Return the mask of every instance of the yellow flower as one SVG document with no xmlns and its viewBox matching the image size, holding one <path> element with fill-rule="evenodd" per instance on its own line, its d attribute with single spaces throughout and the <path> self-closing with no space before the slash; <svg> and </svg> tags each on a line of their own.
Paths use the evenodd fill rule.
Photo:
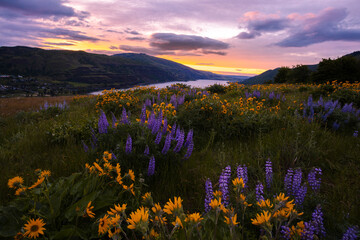
<svg viewBox="0 0 360 240">
<path fill-rule="evenodd" d="M 182 199 L 179 197 L 174 197 L 174 201 L 173 203 L 171 199 L 169 199 L 169 201 L 165 204 L 164 208 L 164 212 L 165 212 L 170 215 L 171 214 L 173 214 L 175 212 L 181 211 L 179 210 L 182 209 Z"/>
<path fill-rule="evenodd" d="M 156 214 L 160 212 L 162 209 L 159 203 L 157 203 L 157 205 L 156 203 L 154 207 L 152 207 L 152 211 Z"/>
<path fill-rule="evenodd" d="M 237 188 L 244 188 L 245 186 L 244 182 L 242 178 L 235 178 L 232 182 L 236 189 Z"/>
<path fill-rule="evenodd" d="M 246 202 L 246 198 L 245 195 L 241 194 L 240 195 L 240 201 L 245 207 L 249 206 L 249 207 L 253 205 Z"/>
<path fill-rule="evenodd" d="M 110 225 L 114 226 L 118 225 L 119 221 L 120 223 L 121 216 L 117 214 L 116 214 L 111 218 L 110 219 Z"/>
<path fill-rule="evenodd" d="M 25 187 L 20 187 L 22 188 L 18 188 L 15 193 L 16 196 L 19 196 L 23 194 L 23 192 L 24 194 L 27 188 Z"/>
<path fill-rule="evenodd" d="M 34 238 L 34 239 L 38 237 L 40 233 L 42 235 L 45 233 L 42 231 L 47 230 L 43 227 L 45 224 L 42 219 L 39 218 L 35 220 L 33 219 L 29 219 L 27 223 L 28 224 L 25 224 L 24 228 L 26 231 L 24 235 L 30 238 Z"/>
<path fill-rule="evenodd" d="M 150 237 L 154 238 L 157 239 L 155 238 L 159 237 L 159 235 L 153 228 L 150 232 Z"/>
<path fill-rule="evenodd" d="M 225 216 L 225 218 L 224 222 L 228 224 L 229 225 L 237 226 L 236 225 L 240 223 L 235 221 L 238 219 L 237 218 L 237 214 L 233 214 L 235 215 L 229 218 Z"/>
<path fill-rule="evenodd" d="M 221 197 L 222 196 L 222 192 L 217 190 L 214 192 L 213 193 L 214 197 L 217 198 Z"/>
<path fill-rule="evenodd" d="M 267 211 L 264 210 L 261 214 L 257 214 L 256 217 L 256 219 L 251 219 L 252 223 L 252 224 L 257 225 L 261 225 L 268 222 L 270 220 L 271 214 Z"/>
<path fill-rule="evenodd" d="M 136 212 L 132 212 L 130 215 L 130 218 L 127 219 L 128 224 L 129 222 L 128 228 L 131 229 L 135 229 L 137 225 L 141 223 L 142 222 L 148 222 L 149 215 L 147 211 L 144 207 L 140 207 Z"/>
<path fill-rule="evenodd" d="M 38 186 L 42 183 L 43 183 L 44 179 L 45 178 L 40 178 L 36 181 L 38 182 L 35 182 L 31 187 L 30 185 L 29 189 L 32 189 Z"/>
<path fill-rule="evenodd" d="M 142 196 L 142 200 L 145 201 L 150 198 L 151 198 L 151 194 L 152 193 L 148 192 L 146 193 Z"/>
<path fill-rule="evenodd" d="M 284 193 L 280 193 L 275 199 L 276 201 L 281 202 L 283 201 L 287 201 L 289 197 L 285 197 L 285 194 Z"/>
<path fill-rule="evenodd" d="M 16 188 L 20 187 L 20 184 L 23 184 L 24 181 L 22 177 L 17 176 L 8 180 L 8 184 L 9 188 Z"/>
<path fill-rule="evenodd" d="M 85 210 L 85 212 L 83 216 L 84 217 L 90 216 L 88 217 L 92 218 L 95 218 L 95 215 L 92 211 L 92 210 L 94 207 L 95 206 L 91 206 L 91 201 L 90 201 L 87 206 Z"/>
<path fill-rule="evenodd" d="M 188 214 L 185 220 L 185 222 L 189 222 L 198 223 L 202 220 L 204 219 L 202 218 L 201 217 L 200 213 L 191 213 L 193 214 Z"/>
<path fill-rule="evenodd" d="M 110 208 L 110 209 L 111 210 L 106 212 L 110 215 L 114 215 L 119 213 L 119 214 L 125 211 L 127 206 L 127 204 L 122 204 L 122 206 L 120 206 L 120 204 L 115 205 L 114 203 L 114 208 Z"/>
<path fill-rule="evenodd" d="M 51 171 L 47 170 L 43 170 L 41 173 L 40 178 L 47 178 L 51 176 Z"/>
<path fill-rule="evenodd" d="M 99 223 L 98 230 L 99 235 L 103 234 L 107 232 L 110 226 L 110 218 L 109 220 L 108 215 L 105 214 L 104 217 L 99 219 Z"/>
<path fill-rule="evenodd" d="M 174 222 L 171 223 L 176 227 L 177 226 L 178 226 L 182 228 L 183 228 L 183 225 L 179 217 L 177 216 Z"/>
<path fill-rule="evenodd" d="M 128 173 L 132 181 L 135 181 L 135 176 L 134 172 L 130 169 Z"/>
<path fill-rule="evenodd" d="M 121 233 L 121 229 L 119 228 L 115 228 L 113 233 L 110 228 L 108 231 L 108 237 L 110 238 L 114 238 L 112 237 L 117 236 Z M 116 237 L 113 239 L 119 239 L 119 237 L 116 238 Z"/>
<path fill-rule="evenodd" d="M 262 208 L 266 208 L 264 207 L 271 208 L 273 207 L 273 203 L 272 205 L 269 199 L 263 200 L 261 199 L 258 203 L 257 201 L 257 205 L 261 207 Z"/>
</svg>

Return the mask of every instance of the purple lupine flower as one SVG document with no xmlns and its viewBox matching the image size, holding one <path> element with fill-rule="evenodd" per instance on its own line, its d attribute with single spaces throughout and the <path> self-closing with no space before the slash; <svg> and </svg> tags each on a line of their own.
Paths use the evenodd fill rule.
<svg viewBox="0 0 360 240">
<path fill-rule="evenodd" d="M 140 120 L 141 123 L 144 124 L 146 120 L 146 104 L 144 104 L 141 111 Z"/>
<path fill-rule="evenodd" d="M 256 201 L 259 202 L 260 200 L 264 200 L 263 193 L 264 195 L 264 188 L 261 182 L 259 182 L 256 186 Z"/>
<path fill-rule="evenodd" d="M 209 204 L 210 204 L 211 200 L 214 198 L 213 193 L 212 183 L 210 179 L 208 178 L 205 183 L 205 212 L 211 211 L 210 210 L 211 208 Z"/>
<path fill-rule="evenodd" d="M 185 147 L 187 147 L 192 141 L 193 143 L 193 129 L 190 129 L 187 135 L 186 140 L 184 146 Z"/>
<path fill-rule="evenodd" d="M 311 221 L 309 222 L 304 222 L 304 226 L 305 226 L 303 231 L 301 235 L 301 239 L 304 240 L 313 240 L 314 238 L 315 227 L 314 226 Z"/>
<path fill-rule="evenodd" d="M 302 173 L 301 169 L 297 168 L 299 169 L 296 169 L 293 176 L 292 185 L 292 189 L 291 191 L 293 196 L 296 196 L 298 192 L 299 188 L 300 190 L 302 179 Z"/>
<path fill-rule="evenodd" d="M 272 181 L 273 176 L 272 163 L 269 157 L 265 164 L 266 180 L 266 184 L 268 189 L 270 189 Z"/>
<path fill-rule="evenodd" d="M 229 185 L 231 174 L 231 166 L 229 165 L 223 169 L 219 179 L 219 189 L 222 193 L 223 205 L 226 207 L 229 203 Z"/>
<path fill-rule="evenodd" d="M 307 191 L 307 187 L 304 183 L 297 191 L 295 197 L 294 195 L 295 200 L 295 204 L 298 206 L 301 206 L 304 201 Z"/>
<path fill-rule="evenodd" d="M 155 171 L 155 158 L 156 157 L 152 156 L 149 161 L 148 170 L 148 176 L 150 176 L 154 175 Z"/>
<path fill-rule="evenodd" d="M 175 133 L 176 133 L 175 136 L 174 140 L 175 139 L 177 142 L 180 135 L 181 135 L 181 131 L 180 126 L 178 126 Z"/>
<path fill-rule="evenodd" d="M 144 155 L 148 156 L 150 152 L 149 151 L 149 147 L 147 144 L 144 151 Z"/>
<path fill-rule="evenodd" d="M 184 142 L 184 138 L 185 136 L 184 131 L 180 130 L 179 136 L 177 138 L 177 143 L 173 151 L 176 153 L 180 151 L 182 147 Z"/>
<path fill-rule="evenodd" d="M 156 136 L 155 141 L 156 144 L 159 144 L 161 141 L 162 137 L 162 133 L 163 132 L 159 131 Z"/>
<path fill-rule="evenodd" d="M 184 158 L 185 160 L 189 158 L 191 155 L 193 151 L 194 144 L 192 141 L 188 144 L 187 149 L 187 150 L 184 156 Z"/>
<path fill-rule="evenodd" d="M 291 195 L 292 193 L 292 187 L 293 175 L 294 173 L 292 168 L 290 168 L 287 170 L 287 174 L 285 176 L 284 183 L 284 187 L 287 194 L 287 195 Z"/>
<path fill-rule="evenodd" d="M 275 95 L 275 94 L 272 90 L 271 94 L 270 92 L 268 97 L 270 100 L 274 99 Z"/>
<path fill-rule="evenodd" d="M 171 135 L 170 133 L 171 139 L 175 139 L 174 138 L 176 131 L 176 123 L 174 123 L 171 129 Z"/>
<path fill-rule="evenodd" d="M 91 136 L 92 138 L 90 142 L 91 142 L 91 145 L 92 149 L 95 149 L 97 145 L 97 138 L 94 130 L 91 126 L 90 128 L 91 132 Z"/>
<path fill-rule="evenodd" d="M 117 160 L 117 158 L 115 154 L 111 151 L 112 157 L 112 159 Z"/>
<path fill-rule="evenodd" d="M 101 112 L 98 122 L 98 126 L 99 132 L 100 134 L 107 133 L 108 128 L 109 124 L 107 120 L 106 116 L 103 110 L 101 110 Z"/>
<path fill-rule="evenodd" d="M 323 215 L 320 204 L 318 205 L 312 214 L 312 221 L 311 221 L 314 227 L 314 233 L 319 236 L 325 237 L 326 234 L 325 229 L 323 223 Z"/>
<path fill-rule="evenodd" d="M 344 235 L 343 234 L 342 240 L 355 240 L 359 238 L 360 232 L 359 226 L 355 225 L 355 226 L 348 227 L 348 228 Z"/>
<path fill-rule="evenodd" d="M 242 178 L 244 183 L 245 187 L 247 186 L 248 178 L 247 168 L 245 164 L 243 165 L 239 165 L 237 168 L 237 176 L 239 179 Z"/>
<path fill-rule="evenodd" d="M 153 125 L 154 125 L 156 121 L 154 112 L 152 111 L 149 116 L 148 119 L 148 127 L 151 131 L 153 127 Z"/>
<path fill-rule="evenodd" d="M 130 154 L 132 151 L 132 139 L 130 135 L 129 134 L 126 142 L 125 152 L 126 154 Z"/>
<path fill-rule="evenodd" d="M 334 130 L 338 130 L 340 126 L 340 123 L 339 123 L 335 121 L 332 126 L 332 127 Z"/>
<path fill-rule="evenodd" d="M 86 153 L 90 150 L 89 149 L 87 145 L 86 145 L 84 141 L 82 141 L 83 148 Z"/>
<path fill-rule="evenodd" d="M 283 239 L 290 240 L 291 238 L 291 231 L 289 227 L 287 226 L 281 226 L 281 230 L 280 232 L 282 236 Z"/>
<path fill-rule="evenodd" d="M 168 125 L 167 118 L 165 117 L 164 119 L 162 133 L 165 135 L 166 134 Z"/>
<path fill-rule="evenodd" d="M 314 168 L 309 172 L 308 177 L 308 182 L 310 186 L 314 192 L 318 192 L 320 188 L 321 180 L 322 170 L 319 168 Z M 318 174 L 318 178 L 317 176 Z"/>
<path fill-rule="evenodd" d="M 160 91 L 158 91 L 157 99 L 157 103 L 160 103 L 161 101 L 160 95 Z"/>
<path fill-rule="evenodd" d="M 111 112 L 112 120 L 112 127 L 115 128 L 116 126 L 117 119 L 116 118 L 113 112 Z"/>
<path fill-rule="evenodd" d="M 128 119 L 127 113 L 125 108 L 124 107 L 122 111 L 121 122 L 124 124 L 130 124 L 130 123 Z"/>
<path fill-rule="evenodd" d="M 356 137 L 357 139 L 358 135 L 358 130 L 355 130 L 353 134 L 353 137 Z"/>
<path fill-rule="evenodd" d="M 49 107 L 49 105 L 47 101 L 45 101 L 44 106 L 44 110 L 47 110 Z"/>
<path fill-rule="evenodd" d="M 165 140 L 164 146 L 162 150 L 162 154 L 164 155 L 169 151 L 171 144 L 171 133 L 168 133 Z"/>
</svg>

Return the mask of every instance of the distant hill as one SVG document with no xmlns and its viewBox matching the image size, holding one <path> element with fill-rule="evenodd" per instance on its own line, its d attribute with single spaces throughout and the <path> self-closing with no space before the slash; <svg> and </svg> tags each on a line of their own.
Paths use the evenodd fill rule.
<svg viewBox="0 0 360 240">
<path fill-rule="evenodd" d="M 38 48 L 34 48 L 20 46 L 16 47 L 0 47 L 0 74 L 21 75 L 35 77 L 43 80 L 50 81 L 72 82 L 84 84 L 123 88 L 143 84 L 147 84 L 172 81 L 185 81 L 199 79 L 221 79 L 220 75 L 214 74 L 210 72 L 200 71 L 191 68 L 175 62 L 142 54 L 137 54 L 129 53 L 110 56 L 98 54 L 93 54 L 82 51 L 52 50 L 46 50 Z"/>
<path fill-rule="evenodd" d="M 278 72 L 279 68 L 274 68 L 276 69 L 268 70 L 266 71 L 261 74 L 255 76 L 247 79 L 241 82 L 243 84 L 250 84 L 248 85 L 257 84 L 262 84 L 269 81 L 273 81 Z M 354 52 L 343 56 L 352 56 L 360 60 L 360 51 L 358 51 Z M 318 64 L 313 64 L 315 65 L 305 65 L 312 71 L 316 71 L 318 66 Z"/>
</svg>

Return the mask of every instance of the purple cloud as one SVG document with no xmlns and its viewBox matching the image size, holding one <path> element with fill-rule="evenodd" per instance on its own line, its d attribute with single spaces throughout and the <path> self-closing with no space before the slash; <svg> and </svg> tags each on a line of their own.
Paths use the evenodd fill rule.
<svg viewBox="0 0 360 240">
<path fill-rule="evenodd" d="M 101 40 L 98 38 L 92 37 L 84 35 L 83 34 L 81 31 L 78 31 L 60 28 L 56 28 L 52 29 L 46 29 L 42 32 L 46 35 L 48 34 L 51 36 L 53 36 L 59 38 L 70 39 L 80 41 L 90 41 L 95 42 Z"/>
<path fill-rule="evenodd" d="M 115 46 L 111 46 L 108 48 L 114 50 L 119 49 L 119 48 Z"/>
<path fill-rule="evenodd" d="M 138 53 L 145 53 L 151 55 L 172 55 L 176 54 L 174 52 L 158 50 L 151 48 L 141 47 L 137 46 L 121 45 L 120 44 L 119 49 L 120 49 L 124 51 Z"/>
<path fill-rule="evenodd" d="M 76 13 L 74 9 L 70 7 L 63 5 L 63 1 L 59 0 L 30 0 L 32 1 L 26 0 L 0 0 L 0 8 L 4 8 L 16 12 L 20 12 L 25 15 L 37 16 L 46 17 L 50 16 L 69 17 L 73 17 L 77 16 L 86 15 L 86 12 Z"/>
<path fill-rule="evenodd" d="M 332 8 L 327 8 L 321 12 L 318 16 L 311 16 L 305 19 L 297 28 L 290 32 L 289 36 L 276 44 L 277 45 L 283 47 L 302 47 L 311 45 L 317 43 L 328 41 L 360 41 L 360 28 L 355 29 L 353 28 L 346 28 L 344 21 L 348 14 L 345 8 L 340 8 L 336 9 Z"/>
<path fill-rule="evenodd" d="M 237 38 L 242 39 L 253 39 L 257 37 L 262 35 L 262 33 L 269 32 L 275 32 L 283 30 L 289 27 L 291 19 L 287 18 L 280 18 L 279 16 L 275 15 L 265 15 L 258 12 L 247 12 L 241 20 L 247 30 L 247 31 L 242 32 L 236 36 Z"/>
<path fill-rule="evenodd" d="M 202 37 L 194 35 L 179 35 L 171 33 L 156 33 L 151 36 L 150 42 L 150 46 L 154 47 L 160 50 L 184 50 L 188 51 L 200 49 L 204 51 L 217 50 L 223 50 L 229 48 L 229 44 L 221 41 L 205 37 Z"/>
<path fill-rule="evenodd" d="M 132 35 L 142 35 L 140 33 L 136 31 L 129 28 L 128 27 L 125 31 L 124 29 L 124 32 Z"/>
<path fill-rule="evenodd" d="M 42 42 L 42 44 L 49 45 L 64 46 L 72 46 L 76 44 L 70 43 L 58 43 L 46 42 Z"/>
<path fill-rule="evenodd" d="M 146 39 L 142 37 L 141 37 L 128 37 L 125 39 L 132 41 L 142 41 Z"/>
</svg>

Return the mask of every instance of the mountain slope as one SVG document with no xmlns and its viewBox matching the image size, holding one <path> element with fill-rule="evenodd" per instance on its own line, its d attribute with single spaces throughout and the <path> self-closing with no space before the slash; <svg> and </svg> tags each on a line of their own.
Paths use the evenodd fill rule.
<svg viewBox="0 0 360 240">
<path fill-rule="evenodd" d="M 143 84 L 172 81 L 183 81 L 201 79 L 218 78 L 218 75 L 208 72 L 198 71 L 177 63 L 167 60 L 149 56 L 144 54 L 122 54 L 111 56 L 97 54 L 93 54 L 82 51 L 52 50 L 46 50 L 38 48 L 23 47 L 0 47 L 0 74 L 20 75 L 36 77 L 40 79 L 82 83 L 91 84 L 106 84 L 107 86 L 126 87 Z"/>
<path fill-rule="evenodd" d="M 268 70 L 260 74 L 250 78 L 240 83 L 245 84 L 251 84 L 249 85 L 256 84 L 262 84 L 269 81 L 273 81 L 278 72 L 279 68 L 274 68 L 276 69 Z M 355 52 L 345 55 L 342 57 L 350 56 L 354 57 L 359 60 L 360 60 L 360 51 L 355 51 Z M 311 71 L 315 71 L 317 70 L 318 64 L 313 64 L 315 65 L 306 65 Z"/>
</svg>

